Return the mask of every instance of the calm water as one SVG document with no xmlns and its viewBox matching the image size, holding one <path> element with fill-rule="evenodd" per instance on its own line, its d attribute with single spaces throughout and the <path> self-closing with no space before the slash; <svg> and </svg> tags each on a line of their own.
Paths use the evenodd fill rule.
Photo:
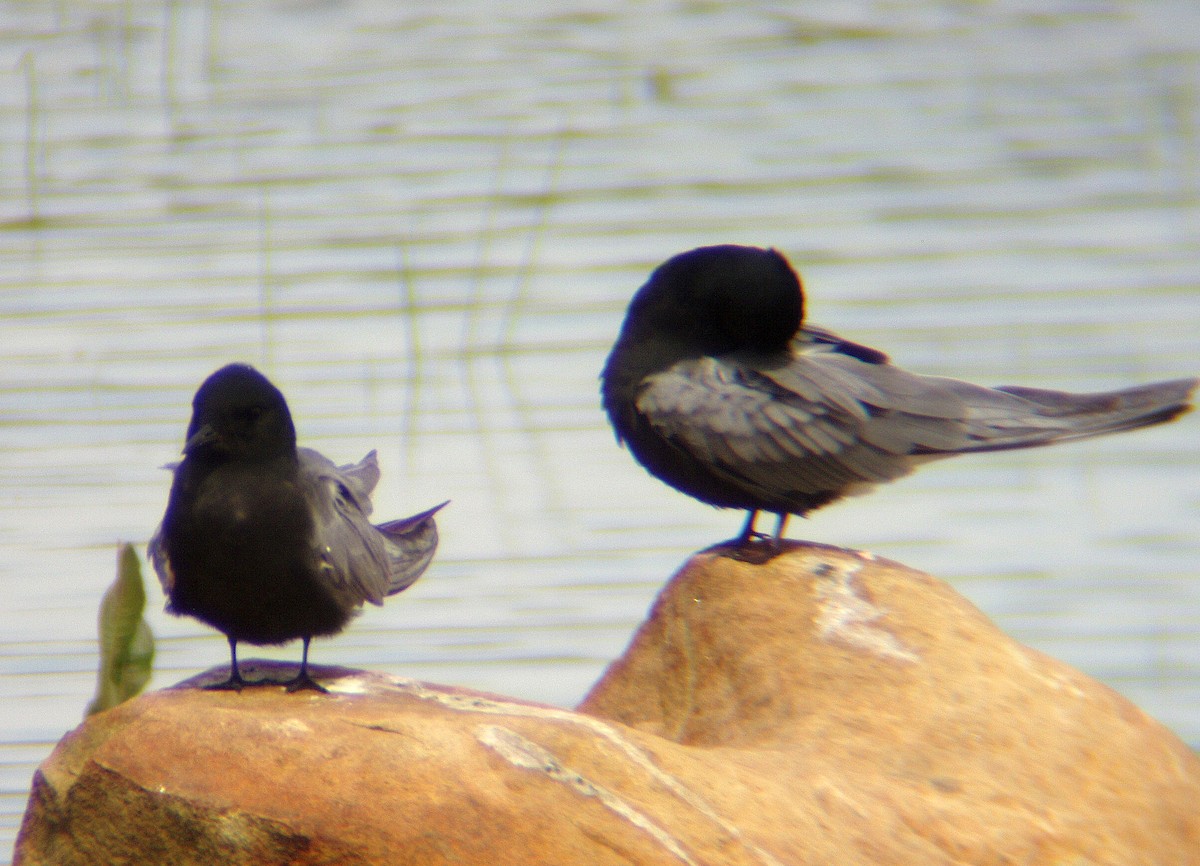
<svg viewBox="0 0 1200 866">
<path fill-rule="evenodd" d="M 804 272 L 813 320 L 887 349 L 906 367 L 989 382 L 1094 389 L 1200 372 L 1200 7 L 1190 0 L 960 3 L 593 3 L 291 2 L 127 2 L 0 3 L 0 575 L 8 609 L 0 639 L 1 851 L 9 851 L 34 766 L 78 719 L 93 689 L 95 613 L 123 539 L 143 545 L 162 513 L 169 477 L 157 467 L 177 457 L 195 386 L 230 359 L 259 364 L 289 396 L 302 441 L 346 462 L 378 447 L 384 470 L 376 514 L 395 518 L 446 499 L 440 557 L 419 585 L 313 650 L 315 661 L 360 666 L 571 706 L 624 645 L 660 585 L 690 552 L 736 532 L 742 516 L 709 509 L 655 482 L 615 445 L 598 406 L 596 376 L 632 292 L 662 258 L 705 242 L 778 245 Z M 792 526 L 792 536 L 869 549 L 947 578 L 1010 633 L 1114 686 L 1196 745 L 1200 737 L 1200 418 L 1166 428 L 1059 449 L 956 460 Z M 153 580 L 149 616 L 159 644 L 154 687 L 226 661 L 225 640 L 195 622 L 164 617 Z M 298 659 L 299 646 L 260 654 Z"/>
</svg>

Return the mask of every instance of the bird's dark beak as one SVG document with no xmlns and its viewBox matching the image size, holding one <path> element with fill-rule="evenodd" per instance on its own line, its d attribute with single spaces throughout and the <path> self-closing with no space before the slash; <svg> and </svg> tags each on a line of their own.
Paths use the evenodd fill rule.
<svg viewBox="0 0 1200 866">
<path fill-rule="evenodd" d="M 204 446 L 217 441 L 219 437 L 211 425 L 205 423 L 193 434 L 188 438 L 183 448 L 183 454 L 190 454 L 196 450 Z"/>
</svg>

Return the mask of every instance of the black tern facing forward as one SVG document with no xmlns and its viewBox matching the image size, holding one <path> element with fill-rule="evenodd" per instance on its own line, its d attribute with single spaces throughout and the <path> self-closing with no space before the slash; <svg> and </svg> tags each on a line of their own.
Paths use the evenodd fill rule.
<svg viewBox="0 0 1200 866">
<path fill-rule="evenodd" d="M 286 684 L 289 691 L 306 688 L 323 690 L 308 674 L 307 659 L 311 638 L 339 633 L 366 601 L 381 606 L 385 597 L 406 589 L 426 570 L 439 541 L 434 516 L 443 504 L 413 517 L 372 526 L 370 495 L 381 476 L 374 450 L 357 464 L 339 467 L 313 449 L 298 448 L 292 419 L 283 394 L 253 367 L 233 363 L 214 372 L 196 392 L 182 461 L 173 467 L 174 477 L 164 518 L 148 549 L 167 598 L 169 613 L 192 616 L 224 632 L 231 652 L 230 679 L 212 688 L 239 689 L 252 683 L 241 678 L 237 658 L 237 642 L 265 645 L 303 639 L 302 661 L 297 677 Z"/>
<path fill-rule="evenodd" d="M 951 379 L 911 373 L 892 365 L 884 353 L 804 322 L 804 297 L 800 280 L 785 258 L 775 250 L 727 245 L 698 248 L 675 256 L 657 268 L 632 299 L 620 334 L 602 372 L 602 401 L 619 439 L 653 476 L 706 503 L 750 512 L 738 542 L 750 540 L 759 510 L 778 514 L 777 542 L 789 515 L 804 515 L 824 505 L 910 473 L 922 463 L 958 454 L 1042 446 L 1164 423 L 1188 411 L 1197 378 L 1179 379 L 1109 392 L 1080 394 L 1013 386 L 990 388 Z"/>
</svg>

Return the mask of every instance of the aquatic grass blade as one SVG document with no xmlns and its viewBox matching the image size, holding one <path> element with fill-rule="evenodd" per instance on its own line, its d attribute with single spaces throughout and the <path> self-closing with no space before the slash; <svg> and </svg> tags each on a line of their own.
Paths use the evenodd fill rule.
<svg viewBox="0 0 1200 866">
<path fill-rule="evenodd" d="M 151 676 L 154 651 L 153 635 L 143 616 L 146 597 L 139 559 L 133 546 L 127 543 L 120 546 L 116 579 L 105 593 L 101 603 L 98 621 L 100 656 L 96 694 L 85 712 L 89 715 L 113 707 L 141 692 Z"/>
</svg>

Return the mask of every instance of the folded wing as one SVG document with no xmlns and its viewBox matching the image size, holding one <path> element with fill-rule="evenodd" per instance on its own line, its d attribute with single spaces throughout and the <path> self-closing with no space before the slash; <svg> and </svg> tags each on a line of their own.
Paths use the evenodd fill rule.
<svg viewBox="0 0 1200 866">
<path fill-rule="evenodd" d="M 798 339 L 790 356 L 769 358 L 733 355 L 689 359 L 646 378 L 635 408 L 666 441 L 707 466 L 714 474 L 752 494 L 792 506 L 800 514 L 830 492 L 854 493 L 880 482 L 906 475 L 923 462 L 959 453 L 1040 446 L 1164 422 L 1187 410 L 1197 379 L 1176 380 L 1112 392 L 1085 395 L 1017 387 L 989 388 L 951 379 L 909 373 L 886 362 L 885 355 L 849 350 L 834 336 L 820 330 L 815 338 Z"/>
<path fill-rule="evenodd" d="M 433 516 L 442 505 L 415 516 L 376 527 L 368 519 L 372 509 L 369 496 L 380 476 L 374 450 L 357 464 L 338 467 L 315 450 L 300 448 L 299 453 L 303 483 L 315 517 L 314 545 L 328 588 L 348 602 L 382 604 L 385 597 L 408 587 L 425 571 L 437 547 L 437 531 Z"/>
</svg>

